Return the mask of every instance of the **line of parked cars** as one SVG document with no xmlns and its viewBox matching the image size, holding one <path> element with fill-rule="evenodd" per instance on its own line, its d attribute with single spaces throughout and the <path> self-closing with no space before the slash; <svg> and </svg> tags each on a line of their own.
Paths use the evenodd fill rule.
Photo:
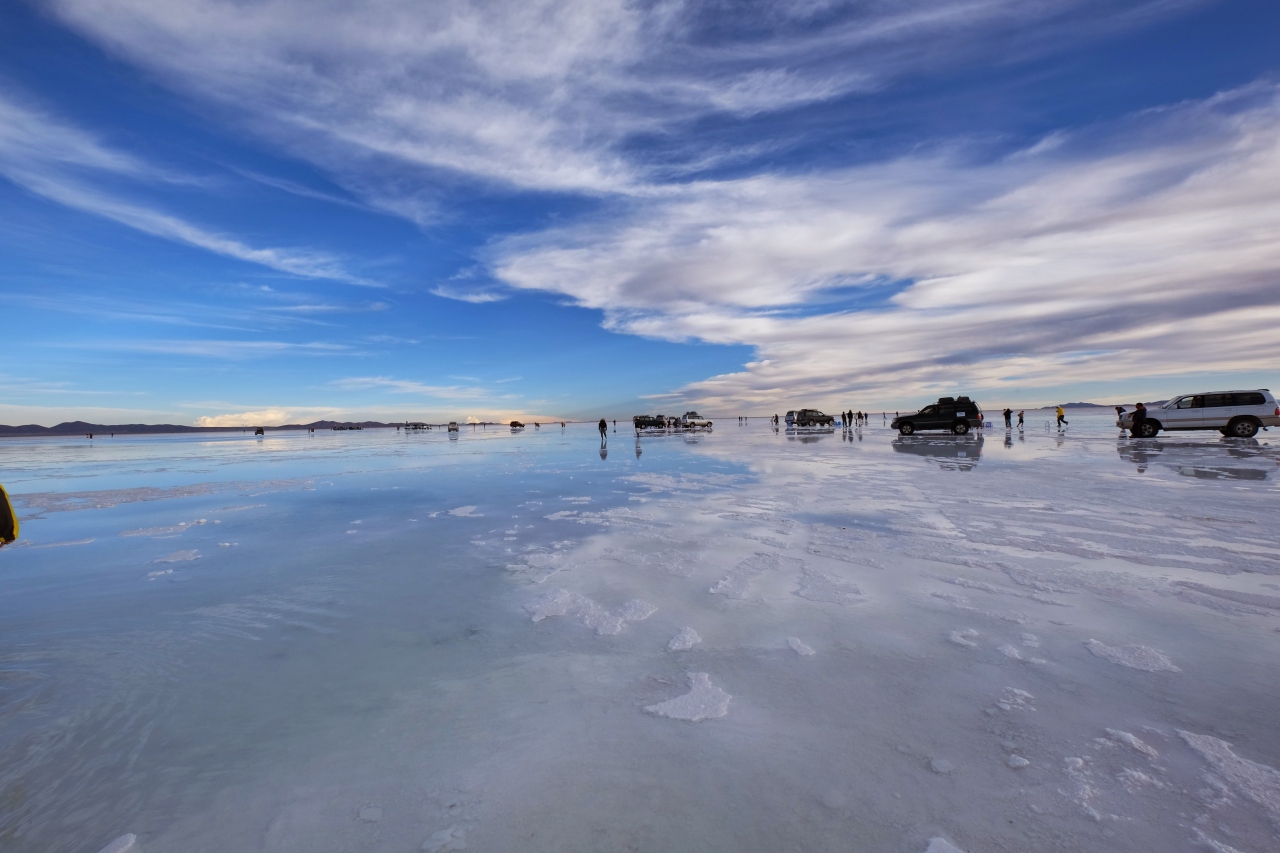
<svg viewBox="0 0 1280 853">
<path fill-rule="evenodd" d="M 713 426 L 713 421 L 704 418 L 695 411 L 689 411 L 682 416 L 646 415 L 638 415 L 633 417 L 633 424 L 637 432 L 645 430 L 694 429 L 710 430 Z"/>
<path fill-rule="evenodd" d="M 1280 425 L 1280 406 L 1268 388 L 1182 395 L 1147 409 L 1145 418 L 1135 418 L 1135 412 L 1118 411 L 1117 426 L 1138 437 L 1150 438 L 1162 431 L 1217 430 L 1227 437 L 1252 438 L 1261 429 Z M 904 436 L 927 430 L 942 430 L 961 436 L 985 425 L 985 416 L 980 406 L 967 396 L 944 397 L 916 412 L 895 416 L 890 426 Z M 680 417 L 638 415 L 632 419 L 636 430 L 710 428 L 713 424 L 692 411 Z M 834 426 L 835 417 L 814 409 L 800 409 L 786 412 L 787 427 L 813 427 Z"/>
</svg>

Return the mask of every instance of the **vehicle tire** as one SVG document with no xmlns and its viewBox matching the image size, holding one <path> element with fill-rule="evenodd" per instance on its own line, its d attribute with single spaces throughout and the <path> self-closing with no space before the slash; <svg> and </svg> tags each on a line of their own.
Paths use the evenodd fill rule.
<svg viewBox="0 0 1280 853">
<path fill-rule="evenodd" d="M 914 434 L 915 429 L 914 424 L 907 422 L 900 424 L 899 429 L 900 434 L 905 436 Z"/>
<path fill-rule="evenodd" d="M 1258 426 L 1257 422 L 1247 418 L 1240 418 L 1229 423 L 1226 432 L 1230 437 L 1245 438 L 1253 438 L 1256 434 L 1258 430 Z"/>
<path fill-rule="evenodd" d="M 952 427 L 952 432 L 957 435 L 963 435 L 969 432 L 969 425 L 965 422 L 958 422 Z"/>
<path fill-rule="evenodd" d="M 1155 437 L 1159 431 L 1159 426 L 1150 420 L 1145 420 L 1132 432 L 1136 437 L 1147 438 Z"/>
</svg>

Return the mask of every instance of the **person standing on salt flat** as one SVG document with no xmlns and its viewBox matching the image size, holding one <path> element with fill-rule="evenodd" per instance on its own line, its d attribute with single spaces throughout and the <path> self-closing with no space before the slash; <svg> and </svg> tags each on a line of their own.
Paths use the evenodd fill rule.
<svg viewBox="0 0 1280 853">
<path fill-rule="evenodd" d="M 1060 405 L 1056 407 L 1057 426 L 1060 431 L 1065 425 L 1069 425 L 1069 422 L 1065 418 L 1065 409 Z"/>
<path fill-rule="evenodd" d="M 1011 429 L 1012 425 L 1012 410 L 1006 407 L 1003 411 L 1003 415 L 1005 423 L 1006 429 Z"/>
<path fill-rule="evenodd" d="M 1017 425 L 1019 430 L 1022 430 L 1024 425 L 1024 411 L 1020 410 L 1018 413 L 1018 418 Z"/>
<path fill-rule="evenodd" d="M 17 540 L 19 535 L 19 522 L 15 511 L 4 488 L 0 485 L 0 548 Z"/>
<path fill-rule="evenodd" d="M 607 441 L 608 423 L 603 417 L 599 422 L 598 427 L 601 437 L 601 442 L 603 446 Z"/>
</svg>

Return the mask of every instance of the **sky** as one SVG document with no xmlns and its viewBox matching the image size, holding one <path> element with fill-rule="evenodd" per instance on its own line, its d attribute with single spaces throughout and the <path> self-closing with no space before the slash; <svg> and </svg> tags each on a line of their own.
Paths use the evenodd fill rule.
<svg viewBox="0 0 1280 853">
<path fill-rule="evenodd" d="M 1272 0 L 743 0 L 449 0 L 16 0 L 0 7 L 0 423 L 49 425 L 70 420 L 237 426 L 340 420 L 590 419 L 696 408 L 708 415 L 769 414 L 795 408 L 906 410 L 943 395 L 967 394 L 988 408 L 1158 399 L 1189 391 L 1280 386 L 1280 6 Z"/>
</svg>

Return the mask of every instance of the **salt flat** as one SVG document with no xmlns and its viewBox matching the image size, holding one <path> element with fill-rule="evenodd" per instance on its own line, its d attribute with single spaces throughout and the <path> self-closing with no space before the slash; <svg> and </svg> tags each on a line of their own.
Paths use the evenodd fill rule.
<svg viewBox="0 0 1280 853">
<path fill-rule="evenodd" d="M 765 851 L 1260 851 L 1280 849 L 1280 444 L 1189 434 L 1138 442 L 1118 435 L 1107 416 L 1076 414 L 1064 435 L 1033 412 L 1024 433 L 899 438 L 885 429 L 795 433 L 721 419 L 712 433 L 641 437 L 620 426 L 603 454 L 593 426 L 463 430 L 461 436 L 357 433 L 0 441 L 0 479 L 19 503 L 24 539 L 0 551 L 0 849 L 46 853 L 247 851 L 636 850 Z"/>
</svg>

